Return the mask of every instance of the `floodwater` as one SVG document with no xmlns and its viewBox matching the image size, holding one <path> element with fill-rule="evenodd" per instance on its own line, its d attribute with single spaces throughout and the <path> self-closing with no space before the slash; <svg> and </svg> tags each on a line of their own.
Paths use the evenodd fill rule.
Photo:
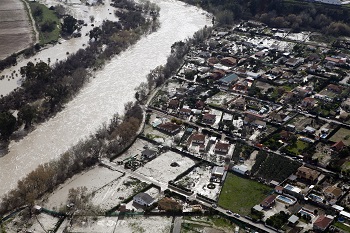
<svg viewBox="0 0 350 233">
<path fill-rule="evenodd" d="M 14 53 L 26 48 L 33 42 L 32 37 L 32 29 L 31 25 L 29 21 L 30 20 L 26 12 L 24 4 L 19 0 L 1 0 L 0 7 L 0 60 L 5 58 Z"/>
<path fill-rule="evenodd" d="M 94 74 L 95 78 L 77 95 L 75 99 L 68 103 L 63 111 L 59 113 L 53 118 L 41 125 L 19 142 L 12 142 L 9 147 L 10 152 L 0 159 L 0 197 L 15 186 L 18 180 L 41 164 L 56 158 L 77 142 L 95 131 L 104 122 L 108 122 L 116 112 L 122 113 L 126 102 L 134 100 L 134 89 L 142 82 L 146 81 L 146 75 L 157 66 L 166 63 L 167 57 L 170 53 L 170 47 L 175 42 L 192 36 L 197 31 L 206 25 L 211 26 L 211 20 L 203 10 L 174 0 L 155 0 L 153 1 L 161 7 L 160 18 L 161 26 L 158 31 L 143 38 L 129 49 L 111 60 L 103 69 Z"/>
<path fill-rule="evenodd" d="M 87 26 L 83 26 L 81 30 L 82 37 L 67 40 L 61 39 L 56 45 L 47 47 L 39 52 L 34 56 L 28 59 L 19 60 L 17 65 L 4 70 L 5 71 L 0 72 L 0 77 L 2 76 L 6 77 L 2 80 L 0 80 L 0 95 L 4 96 L 8 94 L 16 88 L 20 86 L 21 82 L 20 68 L 26 65 L 30 61 L 34 63 L 41 61 L 50 62 L 51 65 L 58 61 L 65 60 L 69 54 L 74 53 L 87 44 L 89 40 L 89 36 L 85 35 L 95 26 L 102 25 L 102 21 L 106 19 L 114 21 L 117 20 L 113 12 L 113 7 L 110 6 L 110 0 L 105 0 L 105 4 L 100 6 L 89 7 L 85 5 L 68 5 L 61 2 L 59 3 L 67 9 L 67 13 L 73 15 L 75 18 L 84 20 L 87 24 Z M 58 2 L 54 0 L 40 0 L 40 2 L 48 6 L 56 6 Z M 90 17 L 92 15 L 94 16 L 94 20 L 91 24 Z"/>
</svg>

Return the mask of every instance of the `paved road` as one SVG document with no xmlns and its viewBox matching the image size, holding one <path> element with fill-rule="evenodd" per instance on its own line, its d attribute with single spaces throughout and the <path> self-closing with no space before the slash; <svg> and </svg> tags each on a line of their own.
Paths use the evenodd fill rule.
<svg viewBox="0 0 350 233">
<path fill-rule="evenodd" d="M 180 233 L 181 229 L 182 220 L 182 216 L 179 216 L 175 217 L 174 225 L 172 233 Z"/>
</svg>

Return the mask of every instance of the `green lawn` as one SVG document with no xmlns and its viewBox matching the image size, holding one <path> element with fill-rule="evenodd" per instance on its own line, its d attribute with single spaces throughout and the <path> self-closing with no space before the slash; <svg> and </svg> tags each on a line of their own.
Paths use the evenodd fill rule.
<svg viewBox="0 0 350 233">
<path fill-rule="evenodd" d="M 339 141 L 342 140 L 345 145 L 348 146 L 350 145 L 350 130 L 345 128 L 340 128 L 330 139 L 330 141 L 334 142 L 334 143 Z"/>
<path fill-rule="evenodd" d="M 46 44 L 52 42 L 56 42 L 58 39 L 60 35 L 60 21 L 54 11 L 53 11 L 49 9 L 44 5 L 37 2 L 29 2 L 32 14 L 35 20 L 37 29 L 39 33 L 40 44 Z M 43 25 L 52 25 L 52 30 L 50 29 L 44 29 Z M 40 12 L 41 10 L 41 13 L 37 13 Z"/>
<path fill-rule="evenodd" d="M 347 232 L 350 232 L 350 227 L 349 226 L 344 224 L 340 222 L 337 222 L 333 225 L 336 226 L 338 228 L 343 230 Z"/>
<path fill-rule="evenodd" d="M 300 154 L 304 149 L 308 147 L 308 143 L 306 142 L 300 141 L 302 140 L 297 140 L 296 143 L 292 144 L 293 145 L 288 145 L 286 148 L 288 151 L 296 155 Z"/>
<path fill-rule="evenodd" d="M 258 204 L 271 192 L 271 188 L 258 182 L 243 178 L 237 176 L 231 173 L 228 173 L 224 185 L 220 194 L 218 205 L 222 207 L 243 215 L 246 215 L 250 213 L 251 209 L 254 205 Z"/>
</svg>

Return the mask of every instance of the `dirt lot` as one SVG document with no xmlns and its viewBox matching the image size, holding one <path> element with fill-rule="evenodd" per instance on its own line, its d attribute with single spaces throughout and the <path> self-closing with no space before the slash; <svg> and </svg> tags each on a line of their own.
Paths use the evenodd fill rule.
<svg viewBox="0 0 350 233">
<path fill-rule="evenodd" d="M 195 162 L 189 158 L 170 151 L 159 156 L 153 160 L 149 162 L 143 167 L 136 170 L 136 172 L 151 179 L 161 183 L 166 183 L 171 180 L 175 179 L 176 177 L 187 169 L 195 164 Z M 175 161 L 179 166 L 173 167 L 169 165 Z"/>
<path fill-rule="evenodd" d="M 19 0 L 1 0 L 0 21 L 0 59 L 3 59 L 10 55 L 27 47 L 32 43 L 32 30 L 31 25 L 29 21 L 30 20 L 26 12 L 24 4 Z"/>
<path fill-rule="evenodd" d="M 97 218 L 87 218 L 83 221 L 77 221 L 72 227 L 69 232 L 77 232 L 94 233 L 117 232 L 129 233 L 134 232 L 150 232 L 155 233 L 170 232 L 172 218 L 162 217 L 143 217 L 127 217 L 123 219 L 115 217 L 107 218 L 103 217 Z"/>
</svg>

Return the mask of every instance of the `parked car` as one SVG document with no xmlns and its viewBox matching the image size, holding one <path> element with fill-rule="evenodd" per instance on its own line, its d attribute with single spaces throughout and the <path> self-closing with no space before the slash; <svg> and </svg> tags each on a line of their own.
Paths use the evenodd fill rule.
<svg viewBox="0 0 350 233">
<path fill-rule="evenodd" d="M 212 204 L 212 208 L 217 208 L 217 204 L 213 203 L 215 204 Z"/>
<path fill-rule="evenodd" d="M 226 213 L 231 215 L 232 213 L 232 211 L 228 210 L 227 209 Z"/>
<path fill-rule="evenodd" d="M 240 215 L 238 213 L 234 213 L 234 217 L 239 218 L 240 218 Z"/>
</svg>

